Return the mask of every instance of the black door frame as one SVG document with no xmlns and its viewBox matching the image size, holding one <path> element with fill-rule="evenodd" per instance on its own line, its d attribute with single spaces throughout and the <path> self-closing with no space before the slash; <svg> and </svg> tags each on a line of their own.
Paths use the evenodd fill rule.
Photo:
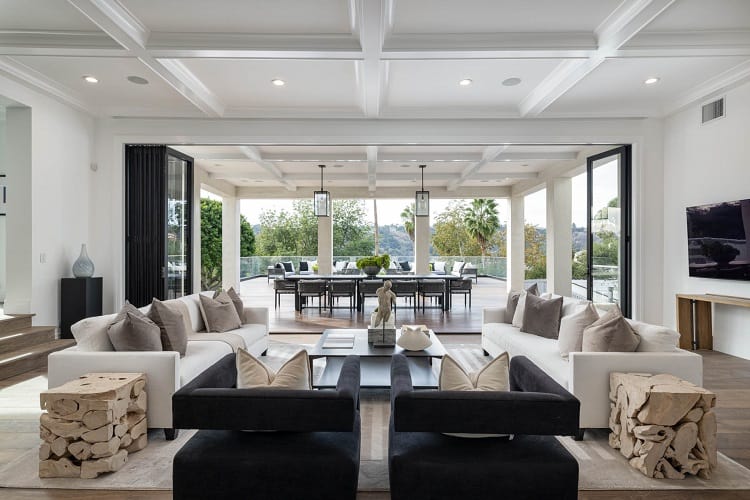
<svg viewBox="0 0 750 500">
<path fill-rule="evenodd" d="M 587 158 L 587 300 L 593 300 L 593 244 L 592 223 L 593 175 L 594 163 L 604 158 L 616 156 L 620 156 L 620 189 L 618 194 L 620 205 L 620 226 L 621 230 L 620 241 L 620 309 L 625 317 L 631 317 L 632 288 L 632 145 L 624 145 Z"/>
</svg>

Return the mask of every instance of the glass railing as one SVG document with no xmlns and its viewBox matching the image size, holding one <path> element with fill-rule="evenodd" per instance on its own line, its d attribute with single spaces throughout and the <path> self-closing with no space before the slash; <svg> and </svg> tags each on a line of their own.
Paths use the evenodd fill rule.
<svg viewBox="0 0 750 500">
<path fill-rule="evenodd" d="M 451 272 L 454 262 L 462 261 L 477 269 L 477 275 L 506 279 L 506 257 L 458 256 L 434 256 L 430 258 L 430 263 L 444 262 L 446 272 Z M 240 258 L 240 267 L 241 279 L 245 279 L 258 276 L 266 276 L 268 266 L 273 266 L 277 263 L 285 261 L 292 261 L 297 270 L 301 261 L 315 261 L 318 256 L 253 256 Z M 354 262 L 363 256 L 347 255 L 349 256 L 334 256 L 334 262 L 346 261 Z M 391 256 L 391 262 L 414 262 L 414 256 Z"/>
</svg>

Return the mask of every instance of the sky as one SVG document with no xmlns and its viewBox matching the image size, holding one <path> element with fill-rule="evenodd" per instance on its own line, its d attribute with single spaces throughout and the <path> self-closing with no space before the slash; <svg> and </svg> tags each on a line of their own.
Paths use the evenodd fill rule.
<svg viewBox="0 0 750 500">
<path fill-rule="evenodd" d="M 604 207 L 617 193 L 617 173 L 616 162 L 597 166 L 594 172 L 594 207 Z M 240 211 L 252 225 L 259 224 L 259 216 L 262 210 L 292 210 L 293 200 L 285 199 L 241 200 Z M 572 222 L 580 227 L 586 226 L 586 174 L 583 173 L 572 178 Z M 525 206 L 524 213 L 526 222 L 542 228 L 546 227 L 546 190 L 542 189 L 525 197 Z M 408 199 L 378 199 L 378 216 L 380 225 L 401 224 L 400 212 L 409 204 L 413 202 L 413 198 Z M 452 200 L 434 198 L 429 201 L 432 217 L 443 211 Z M 509 209 L 506 199 L 498 199 L 499 219 L 503 225 L 507 222 Z M 373 203 L 369 198 L 365 204 L 369 222 L 373 221 Z M 201 195 L 217 199 L 221 199 L 202 190 Z"/>
</svg>

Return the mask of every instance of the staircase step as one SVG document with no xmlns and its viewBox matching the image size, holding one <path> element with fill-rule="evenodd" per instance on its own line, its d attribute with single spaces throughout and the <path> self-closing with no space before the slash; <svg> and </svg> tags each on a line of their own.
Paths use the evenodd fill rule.
<svg viewBox="0 0 750 500">
<path fill-rule="evenodd" d="M 56 328 L 53 326 L 39 326 L 28 328 L 17 332 L 0 334 L 0 354 L 2 354 L 33 346 L 55 340 L 55 332 Z"/>
<path fill-rule="evenodd" d="M 31 328 L 32 324 L 32 318 L 35 314 L 19 314 L 17 315 L 0 315 L 0 334 L 11 333 L 26 329 Z"/>
<path fill-rule="evenodd" d="M 64 349 L 69 347 L 75 345 L 75 341 L 71 339 L 64 339 L 45 342 L 29 348 L 20 349 L 6 353 L 0 355 L 0 380 L 8 378 L 29 371 L 37 369 L 46 369 L 47 365 L 47 357 L 50 353 Z"/>
</svg>

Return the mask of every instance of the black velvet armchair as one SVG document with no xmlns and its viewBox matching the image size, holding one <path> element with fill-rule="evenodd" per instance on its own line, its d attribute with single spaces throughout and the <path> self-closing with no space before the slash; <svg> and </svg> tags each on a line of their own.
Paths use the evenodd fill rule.
<svg viewBox="0 0 750 500">
<path fill-rule="evenodd" d="M 580 402 L 524 356 L 513 357 L 510 367 L 510 392 L 413 391 L 407 360 L 401 355 L 394 355 L 391 367 L 391 413 L 389 448 L 389 465 L 391 496 L 393 500 L 410 500 L 452 498 L 491 499 L 538 498 L 577 499 L 578 465 L 575 459 L 556 439 L 556 435 L 577 436 Z M 490 434 L 514 434 L 513 438 L 496 437 L 476 438 L 450 436 L 442 433 Z"/>
<path fill-rule="evenodd" d="M 336 389 L 332 391 L 310 391 L 267 389 L 236 389 L 235 354 L 223 358 L 173 395 L 173 419 L 175 428 L 200 430 L 176 454 L 173 465 L 173 499 L 240 498 L 286 499 L 295 498 L 320 499 L 352 499 L 356 497 L 360 452 L 359 384 L 360 376 L 359 358 L 350 355 L 344 362 Z"/>
</svg>

